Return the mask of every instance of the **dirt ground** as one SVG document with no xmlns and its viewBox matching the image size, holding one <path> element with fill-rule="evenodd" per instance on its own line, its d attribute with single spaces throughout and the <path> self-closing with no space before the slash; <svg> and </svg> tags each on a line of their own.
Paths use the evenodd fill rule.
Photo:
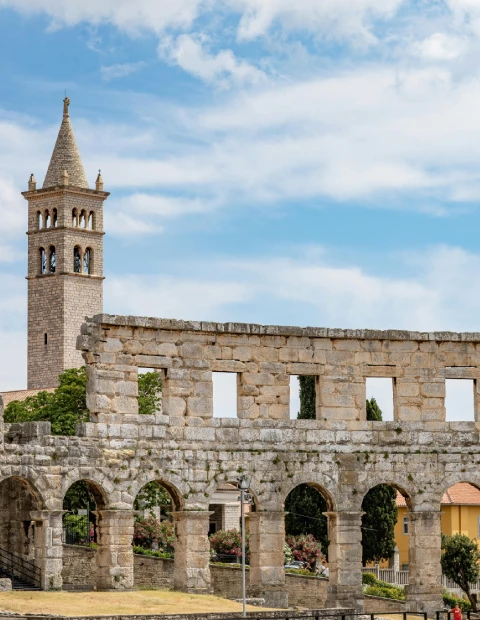
<svg viewBox="0 0 480 620">
<path fill-rule="evenodd" d="M 64 615 L 68 616 L 148 614 L 215 613 L 220 612 L 239 612 L 242 608 L 242 604 L 213 596 L 187 594 L 164 590 L 150 590 L 148 591 L 113 592 L 34 592 L 22 591 L 0 592 L 0 611 Z M 249 606 L 248 611 L 261 611 L 262 608 Z"/>
</svg>

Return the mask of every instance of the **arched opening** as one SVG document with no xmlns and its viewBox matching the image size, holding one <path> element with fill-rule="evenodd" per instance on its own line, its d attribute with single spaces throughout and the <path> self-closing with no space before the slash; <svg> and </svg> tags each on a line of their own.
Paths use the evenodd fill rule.
<svg viewBox="0 0 480 620">
<path fill-rule="evenodd" d="M 50 228 L 51 226 L 51 218 L 50 214 L 48 210 L 46 210 L 45 213 L 45 226 L 46 228 Z"/>
<path fill-rule="evenodd" d="M 78 225 L 78 216 L 77 211 L 78 210 L 74 209 L 72 211 L 72 225 L 73 227 L 77 227 Z"/>
<path fill-rule="evenodd" d="M 91 230 L 95 229 L 94 228 L 94 214 L 92 210 L 89 214 L 88 223 L 88 228 Z"/>
<path fill-rule="evenodd" d="M 290 491 L 285 500 L 284 508 L 286 513 L 285 520 L 285 533 L 286 537 L 285 556 L 285 568 L 287 572 L 294 572 L 298 570 L 306 570 L 324 577 L 329 577 L 328 560 L 328 548 L 329 544 L 328 531 L 328 519 L 324 513 L 332 511 L 332 503 L 326 491 L 317 485 L 313 484 L 300 484 Z"/>
<path fill-rule="evenodd" d="M 379 484 L 368 490 L 363 499 L 361 509 L 363 513 L 362 520 L 362 567 L 363 579 L 367 594 L 380 595 L 378 588 L 385 587 L 375 581 L 386 582 L 392 588 L 399 588 L 391 598 L 405 598 L 403 587 L 409 583 L 410 549 L 409 537 L 411 500 L 407 492 L 399 487 L 388 484 Z M 384 592 L 385 596 L 389 597 L 389 592 Z"/>
<path fill-rule="evenodd" d="M 63 577 L 64 587 L 71 589 L 92 589 L 97 586 L 98 570 L 96 549 L 100 542 L 100 532 L 99 523 L 101 511 L 105 509 L 106 504 L 104 491 L 98 484 L 90 480 L 78 480 L 70 486 L 65 495 L 63 501 L 62 536 L 64 567 L 70 567 L 70 570 L 63 570 Z"/>
<path fill-rule="evenodd" d="M 43 225 L 43 217 L 41 212 L 39 210 L 37 213 L 37 228 L 38 230 L 42 229 Z"/>
<path fill-rule="evenodd" d="M 55 273 L 56 269 L 56 253 L 55 246 L 50 246 L 49 251 L 49 271 L 51 274 Z"/>
<path fill-rule="evenodd" d="M 53 227 L 57 227 L 58 225 L 58 215 L 57 210 L 55 207 L 53 210 Z"/>
<path fill-rule="evenodd" d="M 73 269 L 74 273 L 81 273 L 82 271 L 82 264 L 81 251 L 79 246 L 75 246 L 74 248 L 73 257 Z"/>
<path fill-rule="evenodd" d="M 461 600 L 460 604 L 463 609 L 468 611 L 472 606 L 478 606 L 477 599 L 480 594 L 480 577 L 478 569 L 480 562 L 480 490 L 477 486 L 467 482 L 458 482 L 450 487 L 443 493 L 440 503 L 440 525 L 442 540 L 442 554 L 441 558 L 442 576 L 442 586 L 452 596 Z"/>
<path fill-rule="evenodd" d="M 181 501 L 179 493 L 172 485 L 160 480 L 155 480 L 144 485 L 137 494 L 134 503 L 135 514 L 133 544 L 135 554 L 142 555 L 153 555 L 169 559 L 174 557 L 175 526 L 173 513 L 181 507 Z"/>
<path fill-rule="evenodd" d="M 93 252 L 91 248 L 87 248 L 85 251 L 84 255 L 83 266 L 83 272 L 86 274 L 91 274 L 93 271 Z"/>
<path fill-rule="evenodd" d="M 80 214 L 79 225 L 80 227 L 85 228 L 86 228 L 86 213 L 83 209 Z"/>
<path fill-rule="evenodd" d="M 225 563 L 241 563 L 241 538 L 242 528 L 241 513 L 242 509 L 240 492 L 238 488 L 238 483 L 228 481 L 219 484 L 211 496 L 209 507 L 210 514 L 209 519 L 209 533 L 210 547 L 213 561 Z M 244 496 L 245 531 L 246 535 L 246 562 L 249 562 L 249 517 L 255 510 L 255 503 L 253 495 L 247 491 Z"/>
<path fill-rule="evenodd" d="M 0 482 L 0 547 L 2 551 L 2 559 L 6 559 L 19 569 L 18 575 L 28 576 L 25 581 L 40 583 L 36 565 L 38 560 L 36 550 L 36 525 L 34 517 L 36 511 L 42 510 L 43 503 L 39 493 L 29 481 L 19 477 L 11 477 Z"/>
<path fill-rule="evenodd" d="M 47 273 L 47 256 L 44 248 L 43 247 L 39 249 L 40 265 L 39 274 L 43 275 Z"/>
</svg>

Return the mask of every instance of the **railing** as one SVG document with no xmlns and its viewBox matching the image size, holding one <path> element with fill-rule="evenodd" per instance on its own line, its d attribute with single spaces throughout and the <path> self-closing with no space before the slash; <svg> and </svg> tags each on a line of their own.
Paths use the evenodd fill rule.
<svg viewBox="0 0 480 620">
<path fill-rule="evenodd" d="M 94 525 L 85 518 L 80 518 L 73 521 L 64 520 L 62 532 L 62 541 L 64 544 L 88 546 L 94 541 Z"/>
<path fill-rule="evenodd" d="M 4 549 L 0 548 L 0 569 L 13 581 L 16 577 L 31 585 L 40 587 L 41 583 L 41 571 L 33 562 L 26 560 L 20 556 L 10 552 Z"/>
<path fill-rule="evenodd" d="M 373 567 L 362 567 L 362 574 L 369 573 L 373 574 L 378 579 L 394 585 L 404 586 L 409 584 L 409 571 L 396 571 L 393 569 L 382 569 L 377 565 Z M 449 579 L 444 575 L 442 575 L 441 585 L 445 588 L 455 593 L 457 592 L 461 592 L 461 588 L 456 583 Z M 480 579 L 470 584 L 470 590 L 474 592 L 480 592 Z"/>
<path fill-rule="evenodd" d="M 397 571 L 394 569 L 382 569 L 377 565 L 373 567 L 362 567 L 362 574 L 369 573 L 373 574 L 378 579 L 386 582 L 391 584 L 400 585 L 408 585 L 409 581 L 409 571 Z"/>
</svg>

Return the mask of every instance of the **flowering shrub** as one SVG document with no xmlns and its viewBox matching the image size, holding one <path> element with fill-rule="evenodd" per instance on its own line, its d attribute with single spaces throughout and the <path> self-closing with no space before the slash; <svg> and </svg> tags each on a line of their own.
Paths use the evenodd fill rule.
<svg viewBox="0 0 480 620">
<path fill-rule="evenodd" d="M 321 559 L 323 560 L 323 556 L 320 543 L 310 534 L 309 535 L 289 536 L 285 539 L 292 552 L 295 560 L 301 561 L 306 563 L 306 568 L 311 571 L 314 570 L 316 562 Z"/>
<path fill-rule="evenodd" d="M 173 553 L 174 549 L 175 536 L 174 531 L 174 525 L 170 520 L 158 521 L 153 515 L 146 517 L 139 516 L 135 517 L 133 545 L 149 549 L 153 544 L 157 544 L 159 550 L 168 553 Z"/>
<path fill-rule="evenodd" d="M 237 530 L 220 530 L 210 536 L 210 548 L 217 554 L 234 555 L 241 556 L 241 533 Z M 249 553 L 248 542 L 248 534 L 246 537 L 246 557 Z"/>
<path fill-rule="evenodd" d="M 291 549 L 287 543 L 285 541 L 284 546 L 284 564 L 289 564 L 293 559 L 293 554 Z"/>
</svg>

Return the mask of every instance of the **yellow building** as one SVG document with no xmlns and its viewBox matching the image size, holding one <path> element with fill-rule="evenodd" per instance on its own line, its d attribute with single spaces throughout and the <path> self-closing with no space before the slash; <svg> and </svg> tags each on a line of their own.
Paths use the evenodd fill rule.
<svg viewBox="0 0 480 620">
<path fill-rule="evenodd" d="M 480 490 L 467 483 L 457 483 L 448 489 L 443 496 L 441 504 L 441 525 L 442 533 L 450 535 L 461 533 L 473 538 L 480 538 Z M 408 510 L 405 498 L 398 492 L 396 500 L 398 511 L 398 518 L 395 528 L 395 539 L 400 555 L 400 569 L 407 570 L 409 561 L 408 522 Z"/>
</svg>

